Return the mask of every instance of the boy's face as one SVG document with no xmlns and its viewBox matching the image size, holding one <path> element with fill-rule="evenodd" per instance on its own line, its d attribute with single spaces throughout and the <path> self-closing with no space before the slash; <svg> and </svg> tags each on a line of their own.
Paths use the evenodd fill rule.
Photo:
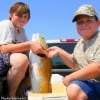
<svg viewBox="0 0 100 100">
<path fill-rule="evenodd" d="M 21 17 L 16 15 L 17 14 L 12 14 L 11 16 L 11 20 L 15 28 L 19 30 L 21 28 L 28 22 L 28 14 L 23 14 Z"/>
<path fill-rule="evenodd" d="M 88 40 L 92 38 L 92 36 L 96 33 L 99 26 L 99 21 L 97 21 L 94 17 L 84 16 L 80 16 L 77 20 L 76 22 L 77 30 L 80 36 L 82 36 L 84 40 Z"/>
</svg>

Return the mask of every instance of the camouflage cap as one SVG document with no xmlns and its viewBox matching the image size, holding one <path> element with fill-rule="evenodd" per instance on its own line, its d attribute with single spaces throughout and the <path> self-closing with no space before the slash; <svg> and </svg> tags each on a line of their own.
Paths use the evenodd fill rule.
<svg viewBox="0 0 100 100">
<path fill-rule="evenodd" d="M 93 17 L 91 16 L 93 16 L 97 18 L 98 20 L 99 18 L 96 11 L 92 5 L 85 4 L 85 5 L 80 6 L 78 10 L 76 11 L 73 19 L 72 22 L 75 22 L 78 16 L 81 15 L 85 15 Z"/>
</svg>

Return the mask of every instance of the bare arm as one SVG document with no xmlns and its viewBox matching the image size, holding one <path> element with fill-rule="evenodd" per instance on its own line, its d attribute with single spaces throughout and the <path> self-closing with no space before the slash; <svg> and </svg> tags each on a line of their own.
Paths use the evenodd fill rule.
<svg viewBox="0 0 100 100">
<path fill-rule="evenodd" d="M 66 85 L 70 84 L 68 83 L 71 82 L 73 80 L 78 80 L 76 79 L 81 80 L 86 80 L 93 79 L 97 77 L 100 77 L 100 63 L 92 63 L 87 66 L 79 70 L 68 75 L 64 78 L 64 84 Z"/>
<path fill-rule="evenodd" d="M 72 54 L 71 54 L 64 50 L 61 50 L 58 54 L 60 58 L 64 61 L 64 63 L 73 69 L 76 69 L 80 67 L 77 66 L 76 65 L 73 61 L 73 57 Z"/>
<path fill-rule="evenodd" d="M 22 52 L 27 51 L 31 49 L 33 51 L 31 52 L 38 53 L 39 53 L 43 51 L 43 48 L 39 42 L 33 42 L 29 41 L 27 42 L 15 44 L 13 44 L 1 45 L 1 49 L 0 47 L 1 51 L 1 53 L 13 52 L 11 53 L 16 52 Z"/>
<path fill-rule="evenodd" d="M 27 50 L 29 50 L 30 46 L 30 42 L 26 42 L 17 44 L 12 44 L 2 45 L 1 48 L 1 53 L 12 52 L 23 52 Z"/>
<path fill-rule="evenodd" d="M 76 65 L 73 61 L 73 59 L 72 54 L 71 54 L 64 50 L 58 47 L 54 46 L 49 48 L 48 47 L 49 55 L 50 59 L 51 58 L 55 56 L 59 56 L 64 62 L 64 63 L 70 67 L 70 68 L 77 69 L 79 67 L 77 66 Z"/>
</svg>

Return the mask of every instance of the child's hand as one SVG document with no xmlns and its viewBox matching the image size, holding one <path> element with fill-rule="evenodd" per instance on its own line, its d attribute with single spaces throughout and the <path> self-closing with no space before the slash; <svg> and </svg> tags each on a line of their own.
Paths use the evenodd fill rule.
<svg viewBox="0 0 100 100">
<path fill-rule="evenodd" d="M 48 50 L 48 57 L 51 58 L 55 56 L 59 56 L 59 53 L 61 48 L 60 48 L 56 46 L 51 46 L 53 47 L 50 47 L 46 50 Z"/>
<path fill-rule="evenodd" d="M 31 48 L 32 52 L 33 52 L 42 57 L 47 56 L 48 58 L 48 53 L 47 49 L 40 44 L 40 42 L 35 42 L 31 43 Z"/>
</svg>

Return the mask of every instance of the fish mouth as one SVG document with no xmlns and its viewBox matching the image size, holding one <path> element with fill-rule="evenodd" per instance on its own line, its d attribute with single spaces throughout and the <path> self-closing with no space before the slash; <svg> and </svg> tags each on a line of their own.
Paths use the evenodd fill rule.
<svg viewBox="0 0 100 100">
<path fill-rule="evenodd" d="M 44 54 L 36 54 L 41 57 L 46 57 L 46 55 Z"/>
</svg>

